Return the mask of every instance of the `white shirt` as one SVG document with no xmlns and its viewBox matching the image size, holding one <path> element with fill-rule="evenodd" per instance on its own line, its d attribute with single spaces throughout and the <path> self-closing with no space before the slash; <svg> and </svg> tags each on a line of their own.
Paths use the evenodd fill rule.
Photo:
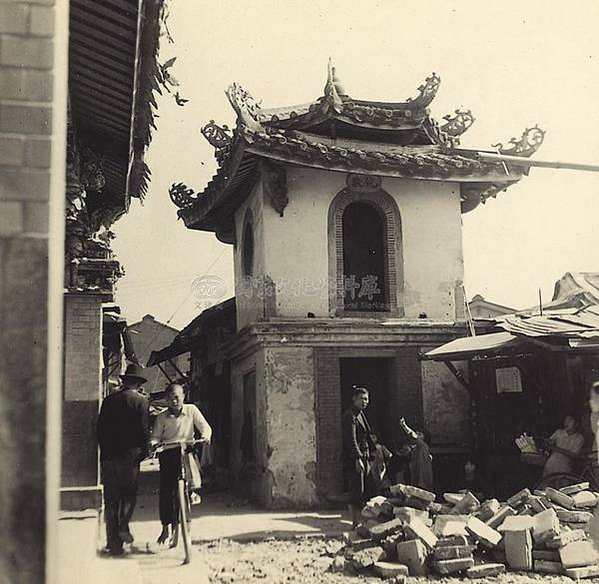
<svg viewBox="0 0 599 584">
<path fill-rule="evenodd" d="M 165 442 L 190 441 L 194 439 L 194 427 L 199 431 L 201 436 L 205 441 L 209 442 L 212 435 L 212 429 L 198 408 L 192 404 L 183 404 L 181 412 L 178 416 L 174 414 L 169 410 L 164 411 L 157 416 L 154 423 L 152 433 L 152 442 Z"/>
</svg>

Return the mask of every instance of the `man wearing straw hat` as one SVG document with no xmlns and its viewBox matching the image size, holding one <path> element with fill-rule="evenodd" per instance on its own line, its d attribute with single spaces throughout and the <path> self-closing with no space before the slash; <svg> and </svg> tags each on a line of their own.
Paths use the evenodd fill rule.
<svg viewBox="0 0 599 584">
<path fill-rule="evenodd" d="M 125 374 L 121 376 L 122 382 L 122 390 L 109 395 L 103 401 L 97 424 L 97 436 L 101 454 L 102 477 L 104 486 L 105 516 L 108 552 L 112 555 L 119 556 L 124 554 L 123 543 L 133 543 L 133 537 L 128 526 L 136 504 L 140 463 L 147 454 L 149 441 L 149 401 L 137 391 L 147 380 L 140 365 L 133 363 L 128 365 Z"/>
</svg>

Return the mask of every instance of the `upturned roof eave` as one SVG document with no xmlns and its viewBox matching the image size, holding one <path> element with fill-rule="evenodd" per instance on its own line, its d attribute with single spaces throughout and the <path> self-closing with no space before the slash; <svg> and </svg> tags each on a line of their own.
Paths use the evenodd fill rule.
<svg viewBox="0 0 599 584">
<path fill-rule="evenodd" d="M 237 179 L 237 173 L 243 161 L 249 158 L 273 160 L 298 167 L 337 172 L 375 175 L 383 177 L 442 182 L 452 182 L 463 184 L 465 188 L 484 190 L 492 186 L 497 190 L 503 190 L 519 181 L 524 174 L 520 168 L 508 168 L 508 175 L 502 165 L 485 165 L 490 168 L 483 173 L 461 175 L 457 173 L 440 175 L 436 175 L 430 172 L 407 172 L 400 167 L 389 166 L 361 167 L 351 163 L 345 164 L 320 158 L 312 159 L 300 159 L 295 154 L 274 151 L 249 142 L 244 138 L 238 138 L 228 160 L 220 168 L 194 203 L 179 210 L 178 214 L 187 228 L 212 232 L 216 232 L 220 219 L 218 210 L 232 202 L 242 186 Z M 474 160 L 478 151 L 459 149 L 459 155 L 463 157 L 467 155 Z M 422 147 L 423 150 L 437 151 L 432 147 Z M 452 154 L 446 152 L 447 157 Z"/>
<path fill-rule="evenodd" d="M 449 174 L 445 176 L 437 176 L 425 173 L 417 173 L 409 174 L 399 168 L 389 167 L 379 167 L 373 168 L 350 166 L 322 160 L 307 160 L 299 159 L 293 154 L 288 155 L 278 152 L 266 151 L 257 146 L 248 145 L 245 151 L 260 157 L 286 163 L 294 166 L 339 172 L 379 176 L 383 177 L 444 182 L 469 183 L 500 183 L 508 186 L 522 178 L 523 174 L 520 169 L 513 169 L 513 173 L 507 174 L 503 170 L 476 175 L 467 175 Z"/>
</svg>

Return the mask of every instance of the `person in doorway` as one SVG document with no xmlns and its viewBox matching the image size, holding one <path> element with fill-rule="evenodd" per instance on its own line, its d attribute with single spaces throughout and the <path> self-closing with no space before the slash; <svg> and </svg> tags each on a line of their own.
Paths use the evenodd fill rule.
<svg viewBox="0 0 599 584">
<path fill-rule="evenodd" d="M 432 458 L 428 444 L 430 440 L 424 431 L 413 431 L 407 424 L 404 418 L 400 418 L 400 427 L 413 443 L 412 454 L 410 464 L 411 484 L 428 491 L 432 491 L 434 487 L 433 480 L 433 473 Z"/>
<path fill-rule="evenodd" d="M 584 444 L 584 437 L 578 430 L 578 421 L 573 415 L 567 415 L 564 420 L 563 428 L 556 430 L 547 441 L 547 448 L 552 452 L 545 464 L 543 471 L 543 478 L 556 473 L 572 473 L 574 460 L 580 453 Z"/>
<path fill-rule="evenodd" d="M 167 410 L 162 412 L 156 417 L 152 431 L 151 444 L 153 448 L 160 443 L 190 441 L 194 440 L 194 428 L 198 431 L 203 442 L 209 443 L 212 435 L 212 429 L 198 408 L 192 404 L 184 404 L 184 388 L 179 384 L 174 383 L 167 386 L 166 393 Z M 177 486 L 181 463 L 179 446 L 175 444 L 166 447 L 159 455 L 160 473 L 159 512 L 162 529 L 157 541 L 160 545 L 164 543 L 170 538 L 171 547 L 175 545 L 178 531 L 178 519 Z"/>
<path fill-rule="evenodd" d="M 138 388 L 147 381 L 141 366 L 137 364 L 130 364 L 122 377 L 122 390 L 107 396 L 102 404 L 97 423 L 97 437 L 100 450 L 102 477 L 104 488 L 105 514 L 107 541 L 107 549 L 110 554 L 116 556 L 124 554 L 124 543 L 133 543 L 133 538 L 129 525 L 135 507 L 138 485 L 140 462 L 148 453 L 149 427 L 149 401 L 138 392 Z"/>
<path fill-rule="evenodd" d="M 371 435 L 372 433 L 364 412 L 369 403 L 369 392 L 365 387 L 352 386 L 351 405 L 344 413 L 342 417 L 342 450 L 343 468 L 349 495 L 349 508 L 352 520 L 352 527 L 356 528 L 360 521 L 360 512 L 367 499 L 376 494 L 376 487 L 373 477 L 371 466 L 371 461 L 375 451 L 375 446 L 372 442 Z"/>
<path fill-rule="evenodd" d="M 485 499 L 485 494 L 486 489 L 483 478 L 475 463 L 471 459 L 467 459 L 464 465 L 464 475 L 462 492 L 470 492 L 476 496 L 481 501 Z"/>
</svg>

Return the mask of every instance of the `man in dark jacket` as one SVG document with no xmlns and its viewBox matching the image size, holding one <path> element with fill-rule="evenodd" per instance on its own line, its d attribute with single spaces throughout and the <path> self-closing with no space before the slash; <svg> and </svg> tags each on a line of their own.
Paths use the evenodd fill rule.
<svg viewBox="0 0 599 584">
<path fill-rule="evenodd" d="M 149 401 L 137 391 L 147 380 L 140 365 L 130 364 L 122 377 L 123 389 L 108 396 L 103 401 L 97 424 L 97 436 L 100 449 L 102 473 L 104 488 L 105 514 L 108 552 L 112 555 L 123 555 L 123 543 L 132 543 L 133 539 L 129 525 L 135 506 L 138 484 L 140 462 L 147 455 L 149 439 Z"/>
<path fill-rule="evenodd" d="M 375 453 L 375 446 L 372 440 L 372 432 L 364 413 L 369 401 L 369 393 L 366 388 L 353 386 L 352 391 L 352 404 L 344 413 L 342 419 L 342 453 L 344 473 L 349 495 L 349 507 L 352 519 L 352 527 L 357 527 L 360 521 L 360 512 L 367 499 L 376 494 L 376 488 L 372 474 L 370 462 Z"/>
</svg>

